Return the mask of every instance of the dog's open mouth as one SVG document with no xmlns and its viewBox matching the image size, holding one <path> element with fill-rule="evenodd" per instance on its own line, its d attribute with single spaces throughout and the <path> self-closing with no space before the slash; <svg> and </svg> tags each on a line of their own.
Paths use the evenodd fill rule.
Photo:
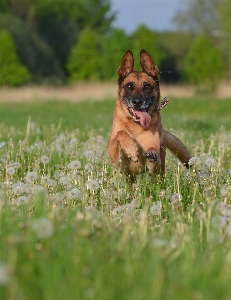
<svg viewBox="0 0 231 300">
<path fill-rule="evenodd" d="M 129 112 L 132 116 L 132 118 L 135 123 L 139 123 L 140 124 L 145 128 L 149 127 L 149 126 L 151 122 L 151 116 L 144 110 L 137 110 L 133 108 L 129 107 L 131 108 L 128 108 Z"/>
</svg>

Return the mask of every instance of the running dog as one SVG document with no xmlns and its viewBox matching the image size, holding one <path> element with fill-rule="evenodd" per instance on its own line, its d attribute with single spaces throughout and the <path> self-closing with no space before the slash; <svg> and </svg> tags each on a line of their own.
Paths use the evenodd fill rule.
<svg viewBox="0 0 231 300">
<path fill-rule="evenodd" d="M 160 94 L 158 68 L 149 54 L 144 49 L 140 53 L 140 57 L 141 71 L 134 71 L 134 61 L 132 52 L 128 50 L 123 57 L 117 72 L 119 77 L 118 80 L 118 97 L 115 108 L 113 117 L 113 121 L 108 144 L 108 154 L 114 166 L 118 167 L 132 179 L 135 175 L 147 172 L 152 176 L 159 174 L 162 175 L 165 173 L 165 166 L 166 146 L 188 169 L 189 165 L 190 154 L 182 142 L 176 137 L 162 128 L 159 103 L 160 99 Z"/>
</svg>

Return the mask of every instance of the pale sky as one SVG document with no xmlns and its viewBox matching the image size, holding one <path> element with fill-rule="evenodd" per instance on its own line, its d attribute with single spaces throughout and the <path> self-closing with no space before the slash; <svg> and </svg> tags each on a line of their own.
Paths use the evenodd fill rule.
<svg viewBox="0 0 231 300">
<path fill-rule="evenodd" d="M 118 12 L 116 21 L 114 23 L 114 27 L 120 28 L 124 29 L 127 33 L 131 33 L 136 29 L 139 24 L 144 24 L 151 29 L 159 31 L 164 30 L 174 30 L 174 26 L 171 22 L 172 18 L 181 6 L 183 0 L 111 0 L 112 7 L 113 11 L 117 11 Z"/>
</svg>

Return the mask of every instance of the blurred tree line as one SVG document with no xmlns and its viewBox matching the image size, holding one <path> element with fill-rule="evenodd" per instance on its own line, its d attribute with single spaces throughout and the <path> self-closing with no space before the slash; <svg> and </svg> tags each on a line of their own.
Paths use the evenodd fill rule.
<svg viewBox="0 0 231 300">
<path fill-rule="evenodd" d="M 73 83 L 84 80 L 114 80 L 118 77 L 116 71 L 124 53 L 129 49 L 133 51 L 136 61 L 136 68 L 139 69 L 139 51 L 144 48 L 151 54 L 160 70 L 161 81 L 168 82 L 190 81 L 198 85 L 202 82 L 210 82 L 206 85 L 210 90 L 222 76 L 225 66 L 229 70 L 224 63 L 228 58 L 227 41 L 213 37 L 212 33 L 216 28 L 231 32 L 231 0 L 188 0 L 184 1 L 185 5 L 176 15 L 174 19 L 176 27 L 175 31 L 158 32 L 151 30 L 144 25 L 140 25 L 132 34 L 128 35 L 123 29 L 113 28 L 113 22 L 116 17 L 116 12 L 112 12 L 110 0 L 0 0 L 0 68 L 5 71 L 0 73 L 0 84 L 18 85 L 28 81 L 35 83 L 48 83 L 59 84 L 68 82 Z M 13 67 L 9 68 L 11 74 L 13 69 L 17 70 L 6 81 L 7 68 L 11 63 Z M 13 78 L 19 76 L 21 80 Z"/>
</svg>

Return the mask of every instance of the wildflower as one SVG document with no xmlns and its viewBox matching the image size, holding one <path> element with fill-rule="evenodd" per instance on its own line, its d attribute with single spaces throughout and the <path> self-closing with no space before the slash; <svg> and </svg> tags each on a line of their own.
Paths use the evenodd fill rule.
<svg viewBox="0 0 231 300">
<path fill-rule="evenodd" d="M 90 172 L 95 170 L 95 166 L 91 163 L 87 163 L 84 168 L 86 170 L 84 171 Z"/>
<path fill-rule="evenodd" d="M 32 227 L 33 231 L 37 234 L 39 238 L 44 239 L 50 238 L 54 233 L 55 230 L 54 225 L 52 222 L 52 221 L 45 217 L 42 217 L 42 218 L 35 220 L 34 221 Z"/>
<path fill-rule="evenodd" d="M 12 186 L 12 190 L 15 195 L 20 195 L 24 193 L 24 184 L 20 182 L 21 183 L 18 183 Z"/>
<path fill-rule="evenodd" d="M 6 169 L 6 173 L 11 176 L 15 174 L 15 168 L 13 167 L 9 167 Z"/>
<path fill-rule="evenodd" d="M 139 208 L 141 204 L 141 203 L 139 199 L 134 199 L 131 201 L 131 205 L 132 204 L 134 208 Z"/>
<path fill-rule="evenodd" d="M 220 192 L 222 197 L 224 197 L 229 198 L 231 194 L 231 187 L 229 186 L 222 186 Z"/>
<path fill-rule="evenodd" d="M 172 195 L 171 198 L 171 203 L 174 204 L 182 201 L 183 198 L 181 194 L 180 193 L 176 193 Z"/>
<path fill-rule="evenodd" d="M 61 177 L 59 181 L 60 183 L 61 184 L 65 186 L 65 185 L 69 185 L 70 183 L 70 182 L 66 176 L 62 176 L 64 177 Z"/>
<path fill-rule="evenodd" d="M 210 168 L 211 167 L 216 166 L 216 160 L 212 158 L 208 158 L 206 159 L 204 164 L 206 168 Z"/>
<path fill-rule="evenodd" d="M 41 163 L 46 164 L 48 164 L 50 162 L 50 158 L 48 156 L 44 155 L 43 156 L 42 155 L 40 159 Z"/>
<path fill-rule="evenodd" d="M 201 159 L 198 157 L 191 157 L 188 163 L 189 163 L 190 166 L 195 166 L 196 167 L 201 165 Z"/>
<path fill-rule="evenodd" d="M 7 285 L 10 279 L 10 278 L 12 271 L 12 267 L 8 264 L 4 262 L 0 262 L 0 286 L 2 286 Z"/>
<path fill-rule="evenodd" d="M 57 181 L 52 179 L 48 178 L 47 183 L 48 186 L 54 188 L 57 186 Z"/>
<path fill-rule="evenodd" d="M 14 167 L 15 169 L 19 169 L 21 166 L 20 162 L 12 162 L 11 165 L 11 167 Z"/>
<path fill-rule="evenodd" d="M 18 206 L 24 205 L 25 204 L 29 202 L 29 198 L 25 196 L 20 196 L 17 200 L 17 202 L 16 202 Z"/>
<path fill-rule="evenodd" d="M 223 230 L 226 227 L 227 223 L 227 218 L 223 216 L 219 215 L 216 215 L 218 216 L 214 216 L 211 220 L 211 223 L 212 227 L 218 229 L 222 228 Z"/>
<path fill-rule="evenodd" d="M 4 146 L 5 148 L 6 143 L 7 142 L 3 141 L 1 142 L 0 143 L 0 151 Z"/>
<path fill-rule="evenodd" d="M 75 161 L 70 162 L 67 166 L 68 169 L 75 170 L 79 170 L 81 167 L 81 162 L 77 160 L 73 160 Z"/>
<path fill-rule="evenodd" d="M 33 183 L 37 180 L 38 176 L 35 172 L 30 172 L 26 175 L 25 180 L 29 183 Z"/>
<path fill-rule="evenodd" d="M 156 216 L 161 214 L 161 205 L 160 201 L 158 201 L 154 204 L 153 205 L 150 209 L 150 212 L 151 214 Z"/>
<path fill-rule="evenodd" d="M 80 199 L 81 195 L 81 191 L 77 188 L 73 188 L 69 191 L 68 192 L 68 198 L 71 199 Z"/>
<path fill-rule="evenodd" d="M 59 204 L 65 201 L 65 197 L 63 193 L 59 192 L 58 192 L 52 196 L 52 198 L 55 204 Z"/>
<path fill-rule="evenodd" d="M 100 187 L 99 183 L 97 182 L 99 181 L 93 180 L 89 180 L 88 182 L 87 180 L 86 186 L 87 184 L 87 188 L 91 191 L 97 191 Z"/>
<path fill-rule="evenodd" d="M 97 209 L 93 206 L 86 206 L 85 209 L 85 214 L 89 216 L 90 215 L 92 215 L 96 213 L 97 211 Z"/>
<path fill-rule="evenodd" d="M 2 163 L 5 163 L 7 160 L 7 156 L 6 155 L 2 155 L 0 160 L 1 160 Z"/>
</svg>

